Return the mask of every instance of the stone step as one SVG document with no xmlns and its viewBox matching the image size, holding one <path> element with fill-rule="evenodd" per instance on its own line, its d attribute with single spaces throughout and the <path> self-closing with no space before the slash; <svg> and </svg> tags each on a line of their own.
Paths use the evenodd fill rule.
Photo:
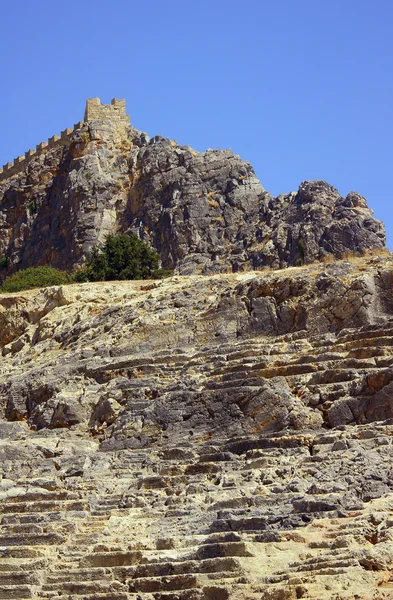
<svg viewBox="0 0 393 600">
<path fill-rule="evenodd" d="M 96 568 L 86 569 L 80 568 L 82 569 L 69 570 L 65 571 L 63 570 L 52 573 L 48 573 L 46 577 L 46 584 L 59 584 L 64 582 L 83 581 L 81 582 L 101 580 L 105 579 L 110 572 L 108 569 L 100 568 Z"/>
<path fill-rule="evenodd" d="M 221 469 L 223 465 L 217 465 L 213 462 L 200 462 L 195 464 L 189 465 L 185 467 L 185 475 L 201 475 L 213 473 L 218 473 Z"/>
<path fill-rule="evenodd" d="M 114 591 L 109 593 L 105 592 L 104 593 L 98 592 L 90 594 L 81 593 L 83 594 L 79 595 L 77 591 L 71 595 L 67 594 L 63 595 L 59 595 L 57 591 L 52 593 L 48 592 L 39 593 L 38 598 L 60 600 L 74 600 L 74 598 L 80 600 L 136 600 L 136 596 L 132 594 L 125 592 L 120 592 Z"/>
<path fill-rule="evenodd" d="M 296 375 L 309 375 L 316 374 L 320 369 L 319 365 L 314 363 L 306 364 L 292 364 L 284 363 L 283 365 L 275 367 L 274 366 L 270 366 L 266 368 L 263 368 L 257 371 L 259 377 L 269 378 L 282 376 L 284 377 Z"/>
<path fill-rule="evenodd" d="M 240 563 L 234 558 L 230 557 L 208 559 L 179 561 L 170 561 L 142 563 L 135 567 L 117 567 L 113 569 L 115 578 L 122 580 L 130 578 L 151 577 L 161 577 L 171 575 L 179 575 L 191 573 L 218 573 L 225 572 L 238 574 L 241 569 Z"/>
<path fill-rule="evenodd" d="M 382 329 L 377 329 L 366 331 L 358 330 L 360 331 L 353 330 L 353 332 L 345 335 L 339 335 L 337 342 L 341 344 L 345 343 L 349 343 L 353 341 L 358 342 L 356 341 L 363 340 L 366 345 L 367 340 L 371 346 L 383 345 L 384 344 L 379 344 L 378 340 L 386 340 L 391 343 L 393 335 L 393 328 L 389 327 L 386 327 Z"/>
<path fill-rule="evenodd" d="M 37 502 L 57 501 L 64 500 L 74 500 L 79 499 L 79 494 L 65 490 L 60 491 L 48 492 L 28 492 L 25 494 L 12 496 L 8 496 L 6 500 L 7 503 L 14 503 Z"/>
<path fill-rule="evenodd" d="M 171 575 L 163 577 L 149 577 L 132 579 L 128 581 L 129 591 L 134 593 L 141 592 L 150 592 L 169 591 L 191 589 L 197 587 L 197 579 L 195 575 L 189 574 L 185 574 L 181 575 Z"/>
<path fill-rule="evenodd" d="M 261 517 L 255 516 L 256 517 L 232 518 L 221 518 L 217 519 L 212 523 L 211 527 L 212 531 L 243 531 L 252 532 L 265 531 L 268 525 L 269 521 L 266 516 Z"/>
<path fill-rule="evenodd" d="M 41 589 L 42 593 L 60 592 L 74 595 L 105 594 L 115 592 L 128 592 L 127 586 L 117 581 L 107 578 L 107 579 L 88 581 L 83 581 L 79 579 L 72 581 L 64 581 L 56 583 L 49 583 L 42 585 Z"/>
<path fill-rule="evenodd" d="M 0 600 L 12 599 L 15 600 L 24 599 L 33 597 L 31 588 L 25 585 L 11 586 L 4 586 L 6 585 L 0 587 Z"/>
<path fill-rule="evenodd" d="M 216 462 L 225 463 L 229 463 L 232 467 L 231 463 L 235 460 L 235 456 L 229 452 L 216 451 L 211 453 L 201 453 L 198 458 L 198 462 L 207 463 L 212 463 Z"/>
<path fill-rule="evenodd" d="M 323 569 L 332 568 L 347 568 L 359 565 L 358 561 L 356 559 L 347 557 L 340 560 L 334 560 L 327 558 L 317 558 L 313 560 L 311 559 L 302 563 L 296 563 L 290 564 L 289 568 L 287 572 L 296 573 L 312 571 Z"/>
<path fill-rule="evenodd" d="M 0 589 L 4 586 L 17 586 L 21 585 L 26 584 L 30 585 L 39 583 L 39 579 L 36 572 L 16 571 L 9 571 L 5 572 L 0 572 Z"/>
<path fill-rule="evenodd" d="M 0 536 L 0 546 L 6 547 L 11 546 L 35 546 L 58 545 L 64 543 L 65 539 L 63 536 L 57 533 L 45 533 L 41 534 L 34 534 L 30 535 L 26 534 L 22 535 L 18 535 Z"/>
<path fill-rule="evenodd" d="M 63 523 L 67 522 L 66 517 L 74 522 L 83 520 L 89 517 L 89 513 L 82 511 L 67 511 L 65 516 L 60 510 L 55 512 L 43 512 L 13 513 L 5 514 L 1 519 L 1 524 L 4 525 L 22 523 L 26 524 L 30 523 L 34 524 L 58 522 Z"/>
<path fill-rule="evenodd" d="M 347 357 L 363 359 L 370 358 L 377 358 L 379 357 L 384 358 L 388 358 L 388 356 L 391 352 L 391 347 L 390 345 L 386 347 L 383 346 L 378 348 L 374 346 L 360 346 L 351 349 L 346 352 Z"/>
<path fill-rule="evenodd" d="M 224 571 L 220 572 L 212 573 L 207 573 L 200 577 L 206 584 L 206 581 L 218 583 L 233 584 L 234 582 L 239 580 L 239 573 L 235 573 Z"/>
<path fill-rule="evenodd" d="M 45 501 L 41 502 L 11 503 L 3 503 L 0 507 L 0 513 L 10 513 L 17 514 L 26 512 L 31 513 L 67 511 L 84 511 L 87 507 L 87 503 L 80 501 Z"/>
<path fill-rule="evenodd" d="M 12 524 L 8 525 L 2 525 L 0 528 L 0 535 L 13 533 L 18 534 L 35 534 L 35 533 L 39 534 L 43 532 L 43 527 L 36 524 Z M 45 527 L 47 528 L 47 524 Z"/>
<path fill-rule="evenodd" d="M 44 558 L 40 559 L 25 559 L 17 558 L 11 559 L 13 558 L 6 559 L 0 558 L 0 574 L 4 574 L 10 572 L 27 572 L 34 572 L 38 570 L 42 570 L 46 568 L 48 564 L 48 559 Z"/>
<path fill-rule="evenodd" d="M 40 558 L 45 556 L 45 548 L 37 547 L 33 548 L 26 546 L 18 547 L 0 547 L 0 560 L 4 558 L 9 559 L 31 559 Z"/>
<path fill-rule="evenodd" d="M 316 577 L 323 576 L 335 576 L 347 573 L 346 568 L 333 567 L 321 568 L 310 571 L 307 569 L 296 571 L 296 575 L 301 575 L 302 580 L 305 584 L 308 581 L 314 581 Z M 290 580 L 290 578 L 294 576 L 294 573 L 284 573 L 280 575 L 275 575 L 268 578 L 269 583 L 279 583 Z"/>
<path fill-rule="evenodd" d="M 326 370 L 317 372 L 312 375 L 308 382 L 307 386 L 318 385 L 318 386 L 323 385 L 336 383 L 351 382 L 358 378 L 359 374 L 356 370 L 348 369 L 350 370 L 342 369 L 344 370 L 328 369 Z"/>
<path fill-rule="evenodd" d="M 276 369 L 281 371 L 283 368 L 288 369 L 287 374 L 292 375 L 306 374 L 310 372 L 321 371 L 328 369 L 340 370 L 354 368 L 354 369 L 375 368 L 375 357 L 370 348 L 367 357 L 365 352 L 361 353 L 357 353 L 355 348 L 350 357 L 348 352 L 338 353 L 326 353 L 319 355 L 309 353 L 285 362 L 281 360 L 276 362 L 267 359 L 262 362 L 250 361 L 237 364 L 229 364 L 214 370 L 211 374 L 212 377 L 221 376 L 223 381 L 229 381 L 229 376 L 238 375 L 234 378 L 239 380 L 240 376 L 246 379 L 255 377 L 256 373 L 260 376 L 264 376 L 263 372 L 270 372 Z"/>
<path fill-rule="evenodd" d="M 78 534 L 73 537 L 73 540 L 75 544 L 79 546 L 86 545 L 90 545 L 96 542 L 98 537 L 100 536 L 100 533 L 92 533 L 88 534 Z"/>
<path fill-rule="evenodd" d="M 195 553 L 195 559 L 208 559 L 220 557 L 250 557 L 254 555 L 247 549 L 245 542 L 222 542 L 220 543 L 209 543 L 200 545 Z"/>
<path fill-rule="evenodd" d="M 131 566 L 139 563 L 142 557 L 142 553 L 140 551 L 120 552 L 107 552 L 97 552 L 85 556 L 81 559 L 80 564 L 81 567 L 103 567 L 126 566 Z"/>
</svg>

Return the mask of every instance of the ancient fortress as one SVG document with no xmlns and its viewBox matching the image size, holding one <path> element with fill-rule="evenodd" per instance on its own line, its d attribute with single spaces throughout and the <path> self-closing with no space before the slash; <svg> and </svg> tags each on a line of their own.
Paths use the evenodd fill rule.
<svg viewBox="0 0 393 600">
<path fill-rule="evenodd" d="M 101 104 L 100 98 L 91 98 L 86 100 L 86 105 L 84 117 L 85 123 L 94 120 L 103 120 L 120 121 L 128 124 L 130 121 L 130 117 L 126 113 L 126 100 L 112 99 L 111 104 L 109 105 Z"/>
<path fill-rule="evenodd" d="M 68 128 L 61 132 L 60 136 L 55 135 L 48 139 L 47 142 L 42 142 L 36 146 L 35 150 L 31 149 L 24 154 L 14 159 L 14 161 L 6 163 L 0 170 L 0 181 L 6 180 L 14 175 L 19 173 L 28 166 L 29 162 L 44 151 L 60 146 L 69 146 L 74 133 L 83 126 L 84 122 L 88 122 L 94 120 L 107 120 L 123 122 L 127 125 L 130 121 L 129 115 L 126 114 L 126 104 L 125 100 L 113 99 L 110 105 L 101 104 L 100 98 L 91 98 L 86 101 L 84 120 L 74 124 L 73 128 Z"/>
</svg>

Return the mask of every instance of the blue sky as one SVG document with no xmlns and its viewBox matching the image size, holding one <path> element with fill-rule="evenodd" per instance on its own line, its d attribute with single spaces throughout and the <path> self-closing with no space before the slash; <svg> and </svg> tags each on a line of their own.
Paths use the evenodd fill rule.
<svg viewBox="0 0 393 600">
<path fill-rule="evenodd" d="M 200 150 L 229 147 L 244 159 L 250 161 L 265 188 L 275 195 L 297 189 L 302 180 L 325 179 L 344 195 L 353 190 L 365 195 L 376 216 L 384 221 L 388 232 L 388 247 L 393 250 L 393 206 L 391 198 L 391 183 L 393 135 L 393 2 L 389 0 L 275 0 L 209 0 L 182 1 L 176 0 L 118 0 L 111 3 L 100 0 L 69 0 L 65 2 L 20 0 L 16 3 L 2 6 L 0 48 L 2 60 L 0 106 L 0 164 L 4 164 L 49 137 L 83 118 L 85 98 L 98 96 L 107 104 L 112 97 L 125 98 L 133 125 L 151 135 L 159 133 Z"/>
</svg>

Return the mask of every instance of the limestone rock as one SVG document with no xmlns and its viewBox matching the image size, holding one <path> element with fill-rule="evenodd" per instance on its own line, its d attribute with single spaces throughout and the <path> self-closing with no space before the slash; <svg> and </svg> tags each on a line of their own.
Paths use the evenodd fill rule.
<svg viewBox="0 0 393 600">
<path fill-rule="evenodd" d="M 348 253 L 362 253 L 369 248 L 384 248 L 385 234 L 382 223 L 373 218 L 364 198 L 353 192 L 343 199 L 334 188 L 323 181 L 303 182 L 298 191 L 273 198 L 265 191 L 248 162 L 244 162 L 230 150 L 208 150 L 202 154 L 157 135 L 151 139 L 145 134 L 118 122 L 94 120 L 84 124 L 74 135 L 69 146 L 52 148 L 32 159 L 25 171 L 0 183 L 0 256 L 8 256 L 8 267 L 0 272 L 0 278 L 18 269 L 45 264 L 62 269 L 69 269 L 85 260 L 94 246 L 103 242 L 107 234 L 117 232 L 134 232 L 158 250 L 164 268 L 173 269 L 182 274 L 227 272 L 266 266 L 283 267 L 344 256 Z"/>
<path fill-rule="evenodd" d="M 0 256 L 9 256 L 9 271 L 41 262 L 66 269 L 82 262 L 91 248 L 111 231 L 134 231 L 159 251 L 164 265 L 177 271 L 167 280 L 107 282 L 53 287 L 0 296 L 0 598 L 57 598 L 61 600 L 286 600 L 298 598 L 325 600 L 387 600 L 392 597 L 393 459 L 393 258 L 384 247 L 384 227 L 372 217 L 364 199 L 352 191 L 345 199 L 326 182 L 302 182 L 298 192 L 272 198 L 260 185 L 251 167 L 229 150 L 199 153 L 158 136 L 152 139 L 126 125 L 124 102 L 115 101 L 111 109 L 94 100 L 88 104 L 91 117 L 113 112 L 124 116 L 110 121 L 90 120 L 75 131 L 66 148 L 58 144 L 32 157 L 26 170 L 0 183 Z M 269 265 L 277 269 L 249 270 Z"/>
<path fill-rule="evenodd" d="M 135 281 L 71 285 L 4 295 L 0 299 L 2 324 L 0 376 L 0 591 L 4 597 L 44 597 L 131 600 L 294 598 L 387 600 L 391 594 L 393 522 L 392 436 L 391 412 L 393 305 L 391 291 L 393 257 L 384 254 L 276 271 L 180 277 L 149 283 Z"/>
</svg>

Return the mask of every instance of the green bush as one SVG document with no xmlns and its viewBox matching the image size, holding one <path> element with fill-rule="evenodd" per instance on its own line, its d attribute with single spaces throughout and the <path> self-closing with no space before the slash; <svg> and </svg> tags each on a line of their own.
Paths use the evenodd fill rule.
<svg viewBox="0 0 393 600">
<path fill-rule="evenodd" d="M 7 256 L 4 256 L 0 257 L 0 269 L 4 269 L 7 268 L 8 262 L 8 258 Z"/>
<path fill-rule="evenodd" d="M 72 279 L 69 273 L 46 266 L 41 266 L 39 267 L 31 267 L 24 270 L 21 270 L 7 277 L 6 278 L 0 287 L 0 292 L 4 293 L 11 292 L 15 292 L 40 287 L 45 287 L 55 285 L 60 285 L 70 283 Z"/>
<path fill-rule="evenodd" d="M 108 235 L 103 248 L 95 248 L 85 266 L 71 274 L 48 266 L 32 267 L 19 271 L 7 277 L 0 287 L 0 293 L 15 292 L 40 287 L 65 284 L 74 282 L 164 278 L 172 273 L 158 268 L 159 262 L 159 255 L 135 235 Z M 0 259 L 1 268 L 3 259 Z"/>
<path fill-rule="evenodd" d="M 159 264 L 159 255 L 145 243 L 143 242 L 135 235 L 118 234 L 108 236 L 102 248 L 95 248 L 85 266 L 74 274 L 74 280 L 79 282 L 88 281 L 103 281 L 158 278 L 169 276 L 172 273 L 158 268 Z"/>
</svg>

